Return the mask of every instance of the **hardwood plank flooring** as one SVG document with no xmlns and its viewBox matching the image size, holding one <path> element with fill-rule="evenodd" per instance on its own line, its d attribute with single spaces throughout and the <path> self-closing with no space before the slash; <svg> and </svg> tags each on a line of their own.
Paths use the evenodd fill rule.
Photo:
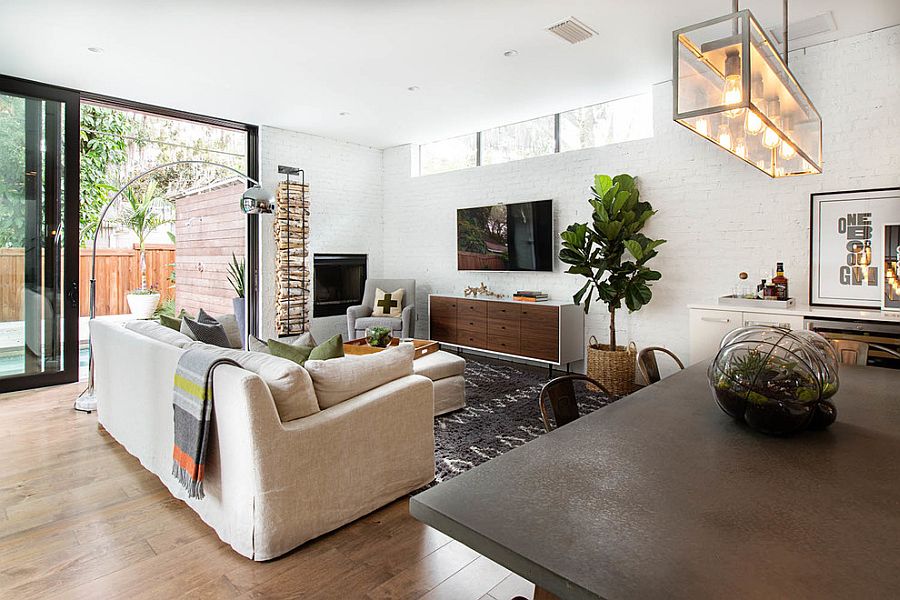
<svg viewBox="0 0 900 600">
<path fill-rule="evenodd" d="M 171 497 L 162 484 L 97 425 L 96 416 L 72 411 L 72 403 L 82 384 L 0 395 L 0 465 L 0 597 L 24 600 L 33 598 L 62 599 L 271 599 L 285 598 L 389 600 L 507 600 L 516 595 L 532 598 L 533 586 L 518 576 L 441 533 L 411 518 L 406 497 L 273 561 L 258 564 L 235 553 L 183 503 Z"/>
</svg>

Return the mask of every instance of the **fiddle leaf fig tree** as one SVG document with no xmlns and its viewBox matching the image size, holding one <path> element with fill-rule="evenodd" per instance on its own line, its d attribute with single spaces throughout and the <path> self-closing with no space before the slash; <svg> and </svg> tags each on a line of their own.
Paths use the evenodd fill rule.
<svg viewBox="0 0 900 600">
<path fill-rule="evenodd" d="M 593 210 L 591 223 L 574 223 L 561 233 L 562 245 L 559 256 L 561 261 L 571 266 L 565 272 L 583 276 L 588 280 L 572 298 L 577 305 L 583 302 L 584 312 L 588 313 L 593 299 L 606 303 L 610 314 L 610 350 L 616 351 L 615 312 L 624 305 L 632 312 L 637 311 L 652 299 L 651 282 L 661 279 L 660 273 L 647 267 L 646 263 L 657 255 L 656 248 L 666 241 L 661 239 L 651 239 L 640 232 L 648 220 L 656 213 L 649 203 L 641 201 L 634 177 L 624 174 L 615 176 L 597 175 L 592 189 L 593 195 L 589 200 Z"/>
</svg>

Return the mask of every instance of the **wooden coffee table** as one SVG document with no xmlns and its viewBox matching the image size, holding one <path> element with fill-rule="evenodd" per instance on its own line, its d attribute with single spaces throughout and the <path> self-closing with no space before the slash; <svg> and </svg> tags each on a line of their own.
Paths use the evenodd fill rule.
<svg viewBox="0 0 900 600">
<path fill-rule="evenodd" d="M 372 347 L 368 345 L 365 338 L 358 338 L 344 343 L 343 346 L 345 355 L 364 355 L 373 354 L 381 351 L 387 348 Z M 427 354 L 431 354 L 440 350 L 440 343 L 430 340 L 413 339 L 412 342 L 415 348 L 414 360 Z M 400 342 L 399 338 L 393 338 L 388 348 L 398 346 Z"/>
</svg>

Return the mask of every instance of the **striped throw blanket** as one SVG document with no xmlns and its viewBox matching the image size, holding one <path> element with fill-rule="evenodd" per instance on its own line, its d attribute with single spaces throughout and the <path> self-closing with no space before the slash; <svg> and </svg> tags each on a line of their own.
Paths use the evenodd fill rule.
<svg viewBox="0 0 900 600">
<path fill-rule="evenodd" d="M 173 474 L 187 491 L 190 498 L 203 499 L 203 487 L 204 467 L 213 401 L 212 375 L 215 368 L 223 363 L 238 366 L 233 360 L 223 358 L 216 353 L 203 349 L 188 349 L 180 358 L 175 372 L 173 397 L 174 411 L 174 427 Z"/>
</svg>

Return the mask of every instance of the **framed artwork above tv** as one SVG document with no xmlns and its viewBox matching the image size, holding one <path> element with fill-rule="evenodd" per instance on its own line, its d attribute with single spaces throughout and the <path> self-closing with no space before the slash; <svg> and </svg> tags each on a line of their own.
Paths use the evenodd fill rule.
<svg viewBox="0 0 900 600">
<path fill-rule="evenodd" d="M 552 199 L 530 202 L 492 205 L 457 209 L 457 256 L 458 270 L 489 271 L 552 271 L 554 262 L 554 239 Z"/>
<path fill-rule="evenodd" d="M 809 297 L 810 305 L 833 306 L 878 309 L 882 307 L 882 283 L 885 254 L 885 224 L 900 223 L 900 187 L 811 194 L 810 223 L 810 280 Z"/>
</svg>

